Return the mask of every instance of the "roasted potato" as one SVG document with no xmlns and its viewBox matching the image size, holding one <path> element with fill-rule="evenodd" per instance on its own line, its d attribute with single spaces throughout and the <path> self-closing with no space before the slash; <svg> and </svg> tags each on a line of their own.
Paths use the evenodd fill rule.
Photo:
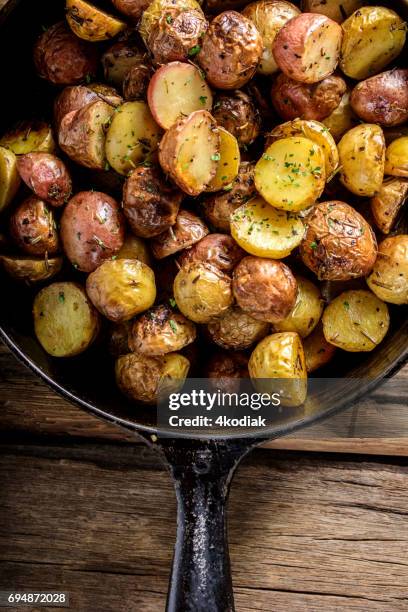
<svg viewBox="0 0 408 612">
<path fill-rule="evenodd" d="M 151 242 L 151 246 L 153 254 L 156 259 L 161 259 L 192 246 L 206 236 L 210 232 L 201 219 L 192 213 L 186 210 L 180 210 L 176 218 L 175 224 L 158 236 Z"/>
<path fill-rule="evenodd" d="M 342 45 L 340 66 L 342 71 L 351 78 L 360 80 L 365 79 L 379 72 L 399 55 L 405 43 L 406 33 L 405 23 L 393 10 L 380 6 L 367 6 L 355 11 L 342 25 L 344 35 Z"/>
<path fill-rule="evenodd" d="M 215 120 L 206 110 L 200 110 L 180 119 L 164 134 L 159 147 L 159 160 L 163 169 L 182 190 L 189 195 L 198 195 L 205 190 L 217 172 L 217 163 L 220 159 L 220 137 Z"/>
<path fill-rule="evenodd" d="M 231 284 L 231 279 L 218 268 L 208 263 L 198 262 L 192 262 L 181 268 L 174 281 L 174 297 L 177 305 L 181 312 L 189 319 L 197 323 L 208 323 L 215 317 L 220 315 L 229 308 L 233 300 Z"/>
<path fill-rule="evenodd" d="M 295 304 L 288 316 L 284 320 L 274 324 L 274 328 L 276 332 L 289 331 L 296 331 L 302 338 L 306 338 L 314 330 L 320 319 L 323 311 L 324 303 L 319 289 L 312 281 L 300 276 L 296 276 L 298 291 Z"/>
<path fill-rule="evenodd" d="M 280 393 L 280 406 L 294 407 L 300 405 L 305 401 L 307 394 L 307 376 L 304 352 L 301 340 L 298 334 L 294 332 L 282 332 L 267 336 L 254 348 L 249 360 L 248 367 L 251 380 L 256 390 L 263 393 Z M 272 383 L 273 379 L 278 379 L 279 383 Z"/>
<path fill-rule="evenodd" d="M 359 118 L 368 123 L 376 123 L 386 127 L 399 126 L 408 120 L 408 69 L 393 69 L 371 77 L 357 84 L 352 91 L 350 101 L 352 108 Z"/>
<path fill-rule="evenodd" d="M 220 89 L 238 89 L 250 80 L 255 72 L 263 51 L 262 39 L 253 22 L 235 11 L 226 11 L 213 18 L 202 42 L 202 46 L 197 56 L 197 61 L 206 74 L 207 80 L 211 86 Z"/>
<path fill-rule="evenodd" d="M 35 256 L 41 256 L 55 254 L 59 248 L 59 241 L 54 216 L 52 211 L 44 201 L 33 195 L 24 200 L 14 211 L 10 218 L 9 230 L 12 238 L 17 246 L 25 253 Z"/>
<path fill-rule="evenodd" d="M 218 127 L 218 130 L 220 138 L 220 147 L 218 164 L 216 173 L 208 185 L 206 190 L 210 192 L 215 192 L 232 187 L 234 181 L 238 175 L 240 166 L 240 152 L 238 143 L 235 137 L 222 127 Z"/>
<path fill-rule="evenodd" d="M 108 333 L 108 349 L 111 356 L 116 358 L 125 355 L 129 354 L 131 352 L 128 341 L 130 328 L 131 328 L 131 321 L 125 321 L 120 323 L 111 323 Z"/>
<path fill-rule="evenodd" d="M 72 189 L 72 181 L 68 170 L 65 164 L 58 158 L 52 154 L 40 152 L 33 152 L 19 157 L 17 161 L 17 166 L 19 174 L 28 187 L 41 199 L 56 207 L 62 206 L 68 200 L 71 195 Z"/>
<path fill-rule="evenodd" d="M 84 191 L 76 194 L 68 203 L 63 212 L 61 219 L 61 238 L 65 253 L 76 269 L 85 272 L 92 272 L 107 259 L 110 259 L 117 254 L 123 245 L 124 239 L 124 220 L 118 204 L 113 198 L 101 192 L 91 191 Z"/>
<path fill-rule="evenodd" d="M 99 315 L 88 299 L 84 290 L 80 285 L 70 282 L 58 282 L 43 288 L 36 296 L 33 306 L 34 328 L 37 339 L 47 353 L 54 357 L 71 357 L 79 354 L 86 350 L 95 339 L 99 331 L 100 325 Z"/>
<path fill-rule="evenodd" d="M 284 0 L 258 0 L 247 5 L 241 13 L 254 23 L 262 38 L 263 42 L 263 50 L 257 70 L 260 74 L 267 75 L 275 73 L 279 69 L 273 56 L 272 49 L 275 38 L 280 29 L 291 19 L 300 13 L 299 9 L 291 3 Z"/>
<path fill-rule="evenodd" d="M 330 201 L 317 204 L 307 219 L 307 229 L 300 247 L 300 253 L 304 264 L 312 270 L 320 280 L 348 280 L 367 275 L 373 267 L 377 254 L 377 245 L 374 233 L 371 227 L 359 213 L 346 203 L 338 201 Z"/>
<path fill-rule="evenodd" d="M 257 197 L 237 208 L 230 218 L 232 236 L 241 247 L 250 254 L 265 258 L 280 259 L 286 257 L 301 243 L 305 228 L 300 218 L 285 211 L 274 209 L 261 198 Z"/>
<path fill-rule="evenodd" d="M 216 98 L 213 109 L 213 115 L 218 125 L 222 127 L 235 137 L 241 146 L 251 144 L 260 133 L 261 121 L 260 115 L 252 99 L 242 91 L 238 90 L 233 92 L 220 94 Z"/>
<path fill-rule="evenodd" d="M 93 42 L 104 41 L 114 37 L 126 28 L 126 23 L 91 4 L 84 0 L 66 0 L 66 17 L 68 24 L 75 35 L 82 39 Z"/>
<path fill-rule="evenodd" d="M 63 262 L 62 256 L 55 256 L 48 258 L 47 256 L 42 259 L 18 255 L 0 255 L 0 262 L 8 275 L 16 280 L 25 282 L 30 284 L 51 279 L 61 270 Z"/>
<path fill-rule="evenodd" d="M 384 339 L 389 327 L 389 312 L 386 304 L 369 291 L 361 290 L 350 290 L 342 293 L 329 304 L 325 310 L 322 317 L 324 336 L 328 342 L 348 352 L 365 352 L 373 350 Z"/>
<path fill-rule="evenodd" d="M 170 228 L 176 221 L 183 195 L 174 185 L 167 181 L 165 177 L 158 168 L 141 166 L 131 172 L 124 186 L 122 208 L 132 231 L 136 236 L 147 238 L 157 236 Z"/>
<path fill-rule="evenodd" d="M 207 331 L 209 336 L 213 342 L 222 348 L 234 350 L 244 350 L 259 341 L 268 334 L 270 328 L 269 324 L 263 321 L 256 320 L 237 306 L 233 306 L 220 316 L 212 320 L 207 326 Z"/>
<path fill-rule="evenodd" d="M 91 103 L 77 111 L 72 111 L 64 116 L 59 127 L 58 139 L 60 148 L 74 161 L 79 164 L 88 168 L 97 169 L 101 170 L 106 169 L 107 161 L 105 150 L 105 136 L 107 127 L 114 112 L 114 108 L 102 100 Z"/>
<path fill-rule="evenodd" d="M 97 73 L 99 57 L 99 52 L 97 47 L 76 37 L 65 22 L 59 22 L 50 27 L 39 36 L 34 48 L 34 61 L 39 76 L 57 85 L 73 85 L 78 84 Z"/>
<path fill-rule="evenodd" d="M 390 144 L 388 146 L 385 153 L 385 173 L 389 175 L 400 177 L 408 177 L 408 136 L 404 136 L 395 140 Z"/>
<path fill-rule="evenodd" d="M 383 133 L 381 129 L 378 125 L 370 124 L 360 124 L 345 133 L 338 145 L 338 149 L 341 169 L 340 172 L 341 181 L 348 190 L 357 195 L 371 197 L 375 195 L 379 190 L 383 181 L 384 174 L 385 154 L 385 142 Z"/>
<path fill-rule="evenodd" d="M 156 298 L 156 290 L 154 274 L 150 267 L 138 260 L 122 259 L 107 260 L 89 275 L 86 282 L 86 289 L 88 296 L 96 308 L 107 318 L 115 323 L 129 320 L 152 306 Z"/>
<path fill-rule="evenodd" d="M 277 126 L 267 135 L 266 147 L 270 146 L 275 141 L 283 138 L 295 136 L 303 136 L 311 140 L 321 147 L 325 158 L 325 170 L 327 178 L 331 177 L 337 170 L 339 163 L 339 157 L 335 141 L 325 126 L 320 122 L 312 120 L 295 119 Z"/>
<path fill-rule="evenodd" d="M 122 91 L 125 79 L 133 67 L 145 66 L 151 68 L 150 60 L 146 51 L 140 48 L 136 43 L 131 40 L 121 40 L 109 47 L 102 57 L 102 63 L 105 80 Z"/>
<path fill-rule="evenodd" d="M 277 76 L 273 83 L 271 90 L 271 101 L 277 113 L 285 120 L 290 120 L 298 118 L 322 121 L 335 111 L 339 105 L 346 90 L 346 85 L 343 79 L 336 75 L 331 75 L 325 78 L 320 82 L 313 84 L 302 83 L 295 80 L 282 73 Z"/>
<path fill-rule="evenodd" d="M 283 73 L 289 77 L 303 83 L 318 83 L 333 73 L 339 61 L 342 38 L 342 28 L 334 21 L 324 15 L 309 13 L 303 13 L 288 21 L 278 32 L 273 42 L 272 51 L 276 63 Z"/>
<path fill-rule="evenodd" d="M 302 11 L 308 13 L 318 13 L 326 16 L 340 24 L 356 10 L 367 4 L 366 0 L 302 0 L 301 5 Z"/>
<path fill-rule="evenodd" d="M 2 146 L 0 146 L 0 212 L 6 209 L 13 200 L 20 186 L 21 181 L 17 166 L 17 159 L 13 151 L 9 150 Z"/>
<path fill-rule="evenodd" d="M 146 243 L 142 239 L 130 233 L 125 236 L 125 239 L 123 245 L 116 255 L 116 259 L 135 259 L 139 260 L 149 266 L 151 265 L 151 256 L 148 248 Z"/>
<path fill-rule="evenodd" d="M 248 364 L 248 358 L 244 353 L 238 352 L 217 351 L 215 354 L 211 355 L 207 362 L 204 374 L 210 380 L 209 382 L 212 388 L 218 389 L 226 393 L 235 393 L 239 391 L 240 385 L 240 379 L 249 379 Z"/>
<path fill-rule="evenodd" d="M 115 8 L 126 16 L 134 21 L 138 21 L 142 14 L 148 7 L 151 4 L 152 0 L 111 0 Z"/>
<path fill-rule="evenodd" d="M 388 237 L 379 244 L 378 251 L 378 256 L 371 273 L 367 279 L 367 284 L 376 296 L 382 300 L 394 304 L 408 304 L 408 234 Z"/>
<path fill-rule="evenodd" d="M 101 100 L 114 107 L 116 107 L 123 103 L 123 99 L 114 88 L 104 84 L 96 83 L 85 85 L 80 85 L 65 87 L 55 100 L 54 105 L 54 118 L 55 124 L 58 130 L 64 116 L 73 111 L 77 111 L 83 108 L 89 104 Z"/>
<path fill-rule="evenodd" d="M 346 91 L 343 95 L 338 106 L 326 118 L 321 121 L 329 131 L 336 143 L 340 140 L 344 133 L 356 126 L 358 123 L 358 119 L 352 109 L 350 102 L 350 92 Z"/>
<path fill-rule="evenodd" d="M 134 101 L 125 103 L 116 109 L 111 121 L 106 137 L 106 157 L 111 167 L 120 174 L 126 175 L 140 163 L 148 159 L 157 148 L 161 134 L 161 130 L 154 120 L 146 103 L 142 101 Z"/>
<path fill-rule="evenodd" d="M 148 46 L 149 38 L 158 21 L 165 11 L 177 8 L 188 11 L 191 10 L 196 10 L 202 13 L 200 5 L 196 0 L 153 0 L 142 14 L 139 26 L 139 32 L 147 47 Z"/>
<path fill-rule="evenodd" d="M 311 140 L 300 136 L 280 139 L 270 145 L 255 166 L 254 176 L 256 189 L 265 200 L 272 206 L 279 209 L 295 213 L 304 210 L 313 205 L 323 192 L 326 177 L 325 168 L 325 157 L 322 147 Z"/>
<path fill-rule="evenodd" d="M 131 101 L 144 99 L 146 98 L 149 84 L 154 72 L 152 67 L 148 61 L 141 61 L 133 65 L 127 73 L 122 83 L 123 94 L 126 101 Z"/>
<path fill-rule="evenodd" d="M 148 404 L 152 404 L 158 401 L 160 397 L 176 392 L 182 387 L 190 366 L 188 359 L 178 353 L 171 353 L 155 357 L 133 353 L 119 357 L 116 362 L 115 369 L 116 382 L 120 390 L 131 400 Z"/>
<path fill-rule="evenodd" d="M 202 203 L 204 216 L 211 225 L 216 229 L 223 232 L 230 232 L 230 218 L 232 213 L 240 206 L 256 195 L 254 180 L 254 164 L 250 162 L 241 162 L 239 168 L 238 174 L 231 186 L 225 187 L 223 191 L 205 199 Z"/>
<path fill-rule="evenodd" d="M 51 127 L 45 122 L 36 120 L 30 121 L 26 120 L 18 123 L 4 134 L 0 139 L 0 146 L 10 150 L 17 155 L 25 154 L 37 151 L 52 153 L 55 151 L 55 143 Z"/>
<path fill-rule="evenodd" d="M 398 217 L 400 211 L 408 197 L 408 180 L 403 178 L 390 178 L 383 182 L 377 194 L 370 201 L 372 214 L 376 225 L 382 233 L 387 234 L 391 231 Z"/>
<path fill-rule="evenodd" d="M 336 347 L 329 343 L 327 341 L 324 336 L 322 323 L 320 321 L 316 328 L 304 339 L 303 344 L 307 373 L 309 374 L 322 367 L 328 364 L 334 356 L 336 352 Z"/>
<path fill-rule="evenodd" d="M 193 262 L 207 262 L 217 267 L 224 272 L 230 273 L 239 262 L 246 254 L 238 245 L 231 236 L 223 234 L 209 234 L 196 243 L 190 248 L 184 250 L 178 258 L 178 263 L 181 267 Z"/>
<path fill-rule="evenodd" d="M 211 111 L 213 98 L 211 91 L 203 78 L 199 69 L 194 65 L 178 61 L 174 61 L 159 68 L 155 73 L 149 84 L 147 96 L 150 109 L 154 118 L 162 128 L 169 129 L 180 117 L 189 115 L 193 112 L 202 109 Z"/>
<path fill-rule="evenodd" d="M 272 323 L 276 323 L 283 320 L 288 316 L 295 304 L 297 292 L 297 283 L 290 269 L 282 262 L 264 258 L 247 256 L 235 268 L 233 274 L 233 293 L 240 308 L 258 320 Z"/>
<path fill-rule="evenodd" d="M 129 335 L 129 346 L 131 351 L 153 356 L 161 355 L 172 352 L 178 351 L 194 341 L 196 337 L 196 330 L 195 325 L 181 314 L 173 311 L 168 305 L 159 305 L 149 310 L 143 314 L 132 324 Z"/>
</svg>

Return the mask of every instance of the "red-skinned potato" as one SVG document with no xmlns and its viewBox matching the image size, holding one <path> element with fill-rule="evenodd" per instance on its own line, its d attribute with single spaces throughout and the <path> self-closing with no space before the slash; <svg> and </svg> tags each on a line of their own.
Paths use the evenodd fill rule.
<svg viewBox="0 0 408 612">
<path fill-rule="evenodd" d="M 239 247 L 239 246 L 231 236 L 224 234 L 209 234 L 203 238 L 192 247 L 183 251 L 177 261 L 181 267 L 191 262 L 207 262 L 217 267 L 226 273 L 230 273 L 245 255 L 245 251 Z"/>
<path fill-rule="evenodd" d="M 40 152 L 35 152 L 20 156 L 17 158 L 17 165 L 20 176 L 30 189 L 40 198 L 52 205 L 57 207 L 62 205 L 69 199 L 72 189 L 72 183 L 70 175 L 66 166 L 60 159 L 51 154 Z"/>
<path fill-rule="evenodd" d="M 207 235 L 209 230 L 200 218 L 187 210 L 180 210 L 176 219 L 176 223 L 167 230 L 158 236 L 151 242 L 151 246 L 153 254 L 156 259 L 161 259 L 166 257 L 186 248 L 190 247 Z"/>
<path fill-rule="evenodd" d="M 65 87 L 55 100 L 54 105 L 54 118 L 55 124 L 58 129 L 64 116 L 70 112 L 79 110 L 92 102 L 101 100 L 114 107 L 119 105 L 124 101 L 114 88 L 104 84 L 95 83 L 88 85 L 80 85 Z"/>
<path fill-rule="evenodd" d="M 261 117 L 255 105 L 250 97 L 242 91 L 238 90 L 227 94 L 220 94 L 216 99 L 213 109 L 213 115 L 218 125 L 223 127 L 236 138 L 240 145 L 247 145 L 253 142 L 259 134 L 261 126 Z"/>
<path fill-rule="evenodd" d="M 131 19 L 131 20 L 136 21 L 140 18 L 143 12 L 150 4 L 152 0 L 112 0 L 114 7 L 120 12 Z"/>
<path fill-rule="evenodd" d="M 65 22 L 58 22 L 41 34 L 34 47 L 34 61 L 39 76 L 57 85 L 72 85 L 80 83 L 90 76 L 96 74 L 98 66 L 99 54 L 97 47 L 76 37 L 69 28 Z"/>
<path fill-rule="evenodd" d="M 113 198 L 101 192 L 93 191 L 85 191 L 77 194 L 69 201 L 63 212 L 61 219 L 61 238 L 65 253 L 76 269 L 85 272 L 92 272 L 106 260 L 110 259 L 118 253 L 124 243 L 124 220 L 118 204 Z"/>
<path fill-rule="evenodd" d="M 291 120 L 296 118 L 309 119 L 321 121 L 327 117 L 338 107 L 347 88 L 345 82 L 341 77 L 334 75 L 328 76 L 320 82 L 315 84 L 311 84 L 301 83 L 296 81 L 284 74 L 280 74 L 274 81 L 271 91 L 271 98 L 274 108 L 281 117 L 286 120 Z"/>
<path fill-rule="evenodd" d="M 248 358 L 243 352 L 223 351 L 220 350 L 211 356 L 208 362 L 204 373 L 206 377 L 210 379 L 210 383 L 213 388 L 222 390 L 225 393 L 235 393 L 239 391 L 240 385 L 240 380 L 244 378 L 249 378 L 248 365 Z"/>
<path fill-rule="evenodd" d="M 130 40 L 120 40 L 109 47 L 102 57 L 102 63 L 105 80 L 121 90 L 123 86 L 124 80 L 132 67 L 136 66 L 145 65 L 150 66 L 150 60 L 146 51 L 142 49 L 134 41 Z"/>
<path fill-rule="evenodd" d="M 27 254 L 38 256 L 43 256 L 47 253 L 50 255 L 58 252 L 59 244 L 58 235 L 56 230 L 56 226 L 52 211 L 44 201 L 33 195 L 22 202 L 13 213 L 10 219 L 10 233 L 16 245 Z"/>
<path fill-rule="evenodd" d="M 333 73 L 339 60 L 342 40 L 342 27 L 334 21 L 323 15 L 308 13 L 302 13 L 285 24 L 277 34 L 272 47 L 273 55 L 278 66 L 287 76 L 301 82 L 308 83 L 317 83 Z"/>
<path fill-rule="evenodd" d="M 146 98 L 149 84 L 154 72 L 152 67 L 146 58 L 132 66 L 124 78 L 122 86 L 124 98 L 128 101 L 144 99 Z"/>
<path fill-rule="evenodd" d="M 408 120 L 408 69 L 393 69 L 374 76 L 362 81 L 355 86 L 351 94 L 350 102 L 353 109 L 360 119 L 367 123 L 376 123 L 386 127 L 391 127 L 400 125 L 404 123 Z"/>
</svg>

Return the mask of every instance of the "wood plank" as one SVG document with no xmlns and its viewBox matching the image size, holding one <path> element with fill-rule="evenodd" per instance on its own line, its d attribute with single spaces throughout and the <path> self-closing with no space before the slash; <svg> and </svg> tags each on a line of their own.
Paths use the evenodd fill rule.
<svg viewBox="0 0 408 612">
<path fill-rule="evenodd" d="M 233 483 L 229 513 L 230 542 L 237 611 L 310 612 L 369 611 L 393 612 L 408 609 L 407 517 L 408 513 L 408 468 L 402 460 L 392 463 L 324 458 L 259 450 L 243 463 Z M 72 609 L 84 612 L 111 612 L 124 611 L 158 612 L 163 609 L 175 530 L 175 501 L 169 477 L 147 448 L 99 442 L 95 445 L 73 444 L 69 446 L 5 446 L 0 460 L 0 485 L 2 492 L 0 507 L 0 588 L 63 589 L 70 592 Z"/>
</svg>

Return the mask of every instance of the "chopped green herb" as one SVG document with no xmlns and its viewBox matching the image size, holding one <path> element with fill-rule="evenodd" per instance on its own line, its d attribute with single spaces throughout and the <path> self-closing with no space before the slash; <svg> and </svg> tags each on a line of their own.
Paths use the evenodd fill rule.
<svg viewBox="0 0 408 612">
<path fill-rule="evenodd" d="M 65 296 L 64 292 L 59 292 L 58 299 L 60 303 L 64 303 L 65 301 Z"/>
<path fill-rule="evenodd" d="M 314 250 L 317 249 L 317 245 L 318 246 L 316 242 L 314 241 L 310 243 L 310 248 Z"/>
<path fill-rule="evenodd" d="M 219 161 L 221 158 L 220 154 L 218 153 L 211 155 L 211 160 L 214 161 Z"/>
<path fill-rule="evenodd" d="M 172 308 L 173 306 L 173 308 L 176 307 L 177 303 L 176 305 L 176 301 L 175 299 L 171 297 L 170 299 L 169 297 L 169 302 Z"/>
<path fill-rule="evenodd" d="M 205 105 L 207 100 L 207 96 L 200 96 L 199 99 L 202 105 Z"/>
<path fill-rule="evenodd" d="M 349 302 L 345 301 L 344 300 L 343 304 L 346 310 L 349 310 L 350 309 L 350 305 Z"/>
<path fill-rule="evenodd" d="M 178 330 L 176 322 L 172 319 L 170 319 L 169 322 L 169 324 L 171 328 L 174 333 L 177 333 L 177 329 Z"/>
<path fill-rule="evenodd" d="M 195 46 L 191 48 L 188 52 L 188 56 L 191 57 L 193 57 L 197 55 L 201 50 L 201 46 L 199 45 L 195 45 Z"/>
</svg>

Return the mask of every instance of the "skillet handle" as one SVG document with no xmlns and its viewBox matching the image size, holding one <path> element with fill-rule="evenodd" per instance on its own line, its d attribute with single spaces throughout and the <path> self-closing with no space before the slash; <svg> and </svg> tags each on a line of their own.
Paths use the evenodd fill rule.
<svg viewBox="0 0 408 612">
<path fill-rule="evenodd" d="M 174 481 L 178 505 L 177 518 L 177 535 L 166 610 L 170 612 L 234 612 L 234 606 L 226 526 L 226 504 L 231 480 L 238 463 L 254 444 L 243 441 L 195 441 L 179 439 L 160 441 Z"/>
</svg>

